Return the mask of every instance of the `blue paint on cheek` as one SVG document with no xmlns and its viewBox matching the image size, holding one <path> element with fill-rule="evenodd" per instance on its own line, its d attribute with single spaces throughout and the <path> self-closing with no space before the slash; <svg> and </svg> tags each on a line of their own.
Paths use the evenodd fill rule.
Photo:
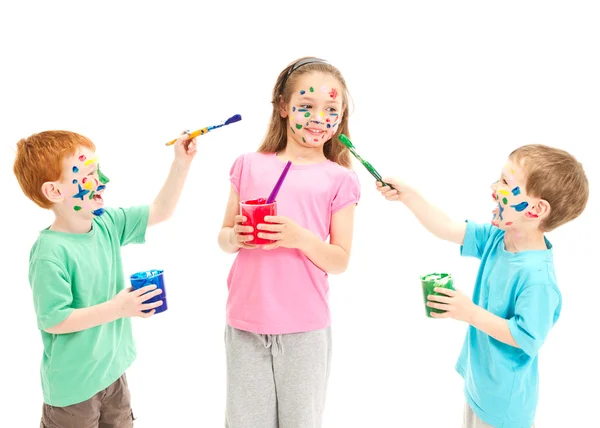
<svg viewBox="0 0 600 428">
<path fill-rule="evenodd" d="M 79 171 L 78 167 L 75 166 L 74 165 L 72 169 L 73 173 L 78 173 Z"/>
<path fill-rule="evenodd" d="M 292 111 L 295 112 L 296 111 L 296 107 L 294 106 L 293 105 Z"/>
<path fill-rule="evenodd" d="M 100 215 L 104 214 L 105 210 L 103 208 L 99 208 L 99 209 L 92 211 L 92 214 L 96 216 L 102 216 Z"/>
<path fill-rule="evenodd" d="M 504 210 L 504 209 L 500 203 L 498 203 L 499 211 L 499 218 L 502 222 L 503 220 L 503 218 L 502 214 Z"/>
<path fill-rule="evenodd" d="M 76 184 L 78 182 L 77 179 L 75 179 L 71 182 L 74 184 Z"/>
<path fill-rule="evenodd" d="M 87 195 L 90 191 L 82 188 L 80 184 L 78 184 L 78 187 L 79 191 L 77 194 L 73 195 L 73 198 L 79 198 L 82 200 L 83 200 L 85 195 Z"/>
<path fill-rule="evenodd" d="M 302 89 L 300 92 L 300 95 L 304 95 L 305 93 L 304 89 L 303 91 Z"/>
<path fill-rule="evenodd" d="M 299 107 L 298 112 L 306 112 L 309 110 L 305 108 L 300 108 Z"/>
<path fill-rule="evenodd" d="M 521 192 L 519 187 L 518 186 L 512 189 L 512 193 L 514 196 L 518 196 Z"/>
<path fill-rule="evenodd" d="M 327 124 L 327 128 L 330 128 L 332 126 L 329 124 Z"/>
<path fill-rule="evenodd" d="M 107 187 L 104 185 L 99 185 L 96 190 L 98 192 L 103 190 Z"/>
<path fill-rule="evenodd" d="M 511 205 L 511 208 L 513 208 L 518 212 L 520 212 L 524 210 L 528 207 L 528 203 L 524 201 L 516 205 Z"/>
</svg>

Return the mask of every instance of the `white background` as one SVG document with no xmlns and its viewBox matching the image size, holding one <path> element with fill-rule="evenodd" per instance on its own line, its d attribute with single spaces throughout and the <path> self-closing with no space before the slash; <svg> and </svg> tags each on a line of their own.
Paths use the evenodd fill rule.
<svg viewBox="0 0 600 428">
<path fill-rule="evenodd" d="M 148 231 L 147 245 L 124 248 L 125 275 L 150 268 L 166 269 L 169 310 L 151 319 L 134 321 L 139 357 L 128 372 L 137 427 L 223 427 L 225 375 L 223 337 L 227 274 L 234 257 L 220 252 L 216 240 L 229 191 L 228 171 L 237 154 L 257 150 L 270 116 L 270 93 L 278 73 L 292 60 L 309 54 L 326 58 L 343 72 L 356 105 L 350 120 L 351 136 L 360 153 L 386 175 L 398 175 L 417 186 L 456 219 L 491 220 L 490 183 L 496 180 L 509 152 L 521 144 L 542 143 L 567 149 L 583 162 L 592 186 L 588 208 L 580 218 L 550 234 L 564 303 L 563 314 L 541 351 L 537 428 L 596 426 L 600 379 L 597 318 L 598 164 L 600 101 L 600 16 L 595 2 L 449 2 L 397 2 L 395 12 L 382 2 L 193 2 L 21 2 L 3 2 L 0 8 L 0 168 L 2 188 L 2 295 L 0 357 L 0 426 L 9 428 L 38 427 L 42 401 L 39 374 L 42 345 L 36 326 L 27 274 L 29 250 L 39 231 L 49 225 L 53 217 L 23 196 L 12 172 L 15 143 L 21 138 L 46 129 L 66 129 L 84 134 L 96 143 L 104 172 L 112 179 L 104 198 L 110 206 L 150 203 L 166 178 L 173 152 L 163 144 L 185 130 L 216 124 L 238 112 L 244 120 L 199 138 L 200 150 L 173 220 Z M 460 427 L 463 404 L 462 381 L 453 369 L 467 327 L 460 322 L 425 319 L 418 275 L 436 271 L 452 271 L 457 287 L 470 294 L 476 274 L 477 260 L 459 258 L 459 248 L 431 237 L 402 205 L 383 201 L 366 171 L 356 164 L 363 192 L 356 216 L 354 248 L 350 268 L 341 276 L 331 277 L 334 348 L 324 427 Z"/>
</svg>

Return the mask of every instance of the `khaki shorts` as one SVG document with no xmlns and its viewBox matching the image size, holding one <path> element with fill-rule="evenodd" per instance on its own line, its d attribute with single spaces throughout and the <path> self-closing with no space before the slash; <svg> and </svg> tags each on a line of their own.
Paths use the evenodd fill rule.
<svg viewBox="0 0 600 428">
<path fill-rule="evenodd" d="M 44 404 L 42 414 L 40 428 L 132 428 L 134 419 L 130 403 L 130 395 L 125 374 L 108 387 L 87 400 L 76 404 L 64 407 L 57 407 Z"/>
</svg>

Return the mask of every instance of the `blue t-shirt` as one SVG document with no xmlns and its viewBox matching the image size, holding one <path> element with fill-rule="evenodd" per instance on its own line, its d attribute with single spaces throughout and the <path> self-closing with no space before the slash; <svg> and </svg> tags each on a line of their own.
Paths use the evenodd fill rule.
<svg viewBox="0 0 600 428">
<path fill-rule="evenodd" d="M 504 232 L 490 224 L 482 225 L 469 222 L 460 255 L 480 258 L 481 262 L 473 294 L 473 303 L 508 321 L 510 331 L 519 348 L 503 343 L 469 325 L 464 344 L 456 366 L 457 370 L 465 380 L 465 393 L 467 402 L 477 416 L 488 424 L 498 428 L 529 428 L 533 425 L 538 399 L 538 352 L 552 327 L 559 317 L 561 306 L 561 294 L 557 287 L 550 241 L 546 241 L 547 250 L 536 250 L 514 253 L 506 252 L 504 244 Z"/>
</svg>

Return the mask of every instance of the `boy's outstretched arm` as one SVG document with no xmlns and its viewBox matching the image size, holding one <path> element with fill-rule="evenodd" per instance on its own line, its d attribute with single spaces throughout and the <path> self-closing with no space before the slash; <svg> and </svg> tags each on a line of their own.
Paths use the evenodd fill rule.
<svg viewBox="0 0 600 428">
<path fill-rule="evenodd" d="M 174 145 L 175 157 L 168 176 L 162 188 L 150 208 L 149 214 L 148 227 L 164 221 L 170 218 L 174 211 L 182 191 L 192 161 L 196 153 L 196 140 L 187 140 L 187 134 L 183 133 Z"/>
<path fill-rule="evenodd" d="M 395 201 L 402 201 L 411 211 L 419 221 L 426 229 L 437 237 L 441 239 L 462 245 L 466 231 L 467 226 L 465 222 L 461 222 L 450 219 L 445 213 L 428 201 L 415 190 L 404 183 L 400 180 L 386 177 L 382 180 L 395 188 L 393 190 L 377 181 L 377 188 L 388 200 Z"/>
<path fill-rule="evenodd" d="M 126 317 L 138 317 L 147 318 L 151 316 L 155 313 L 155 308 L 162 304 L 162 300 L 150 303 L 143 303 L 146 301 L 162 293 L 162 289 L 157 289 L 155 284 L 139 288 L 138 290 L 124 289 L 111 300 L 100 304 L 85 308 L 72 309 L 66 319 L 55 325 L 44 329 L 47 333 L 54 334 L 67 334 L 85 330 Z M 151 312 L 142 312 L 147 309 Z"/>
<path fill-rule="evenodd" d="M 499 341 L 517 348 L 520 347 L 514 338 L 509 326 L 509 320 L 502 318 L 483 308 L 477 305 L 467 296 L 458 290 L 454 290 L 437 287 L 433 290 L 443 295 L 429 295 L 427 306 L 444 311 L 443 313 L 431 313 L 432 318 L 452 318 L 457 320 L 466 322 L 481 331 Z"/>
</svg>

